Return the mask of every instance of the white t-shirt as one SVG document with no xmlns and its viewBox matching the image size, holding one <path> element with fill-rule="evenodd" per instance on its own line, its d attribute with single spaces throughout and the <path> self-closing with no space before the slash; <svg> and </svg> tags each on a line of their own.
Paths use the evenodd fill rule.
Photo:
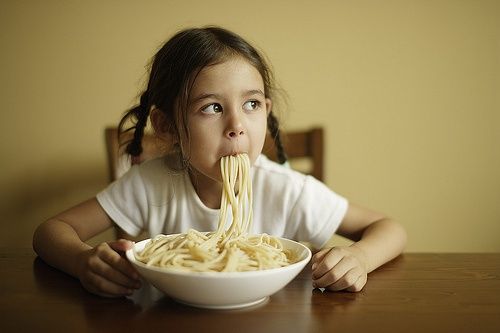
<svg viewBox="0 0 500 333">
<path fill-rule="evenodd" d="M 174 172 L 167 168 L 164 158 L 157 158 L 135 166 L 97 195 L 97 200 L 114 222 L 130 235 L 137 235 L 145 229 L 150 235 L 178 233 L 186 232 L 190 228 L 201 231 L 212 231 L 217 229 L 219 209 L 212 209 L 205 206 L 198 196 L 186 171 Z M 331 190 L 325 185 L 311 176 L 307 176 L 271 161 L 261 154 L 251 169 L 253 193 L 253 234 L 265 233 L 275 236 L 309 242 L 318 249 L 324 245 L 338 228 L 348 208 L 347 200 Z"/>
</svg>

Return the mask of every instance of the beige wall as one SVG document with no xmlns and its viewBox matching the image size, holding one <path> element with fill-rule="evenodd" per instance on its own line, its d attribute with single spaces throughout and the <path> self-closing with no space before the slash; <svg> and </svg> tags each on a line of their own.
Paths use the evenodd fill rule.
<svg viewBox="0 0 500 333">
<path fill-rule="evenodd" d="M 289 95 L 289 109 L 282 115 L 286 129 L 301 128 L 319 124 L 326 126 L 327 184 L 353 201 L 387 212 L 406 226 L 410 236 L 408 251 L 500 251 L 500 118 L 499 85 L 500 1 L 274 1 L 260 0 L 236 2 L 215 0 L 207 1 L 10 1 L 0 4 L 1 128 L 0 200 L 1 214 L 0 245 L 30 245 L 33 228 L 49 216 L 95 193 L 106 185 L 106 167 L 102 132 L 105 125 L 116 124 L 122 111 L 132 105 L 144 79 L 144 66 L 162 41 L 179 28 L 195 25 L 216 24 L 235 30 L 263 49 L 272 62 L 279 82 Z"/>
</svg>

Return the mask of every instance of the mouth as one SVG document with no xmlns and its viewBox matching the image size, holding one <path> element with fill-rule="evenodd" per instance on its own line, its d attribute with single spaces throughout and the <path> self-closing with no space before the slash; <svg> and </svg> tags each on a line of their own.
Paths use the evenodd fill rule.
<svg viewBox="0 0 500 333">
<path fill-rule="evenodd" d="M 234 156 L 242 154 L 247 154 L 248 156 L 248 153 L 244 151 L 229 151 L 231 152 L 224 153 L 221 155 L 221 159 L 223 157 L 230 156 Z"/>
<path fill-rule="evenodd" d="M 246 152 L 236 151 L 232 151 L 227 154 L 222 156 L 220 159 L 221 175 L 221 179 L 223 183 L 229 182 L 230 185 L 232 182 L 234 194 L 236 196 L 240 195 L 239 194 L 240 185 L 244 180 L 241 178 L 245 176 L 242 173 L 242 165 L 239 166 L 241 168 L 233 169 L 234 166 L 238 166 L 239 163 L 242 163 L 241 159 L 249 161 L 249 157 Z M 240 162 L 234 162 L 238 164 L 231 165 L 233 164 L 227 164 L 223 167 L 224 162 L 222 161 L 226 157 L 235 157 L 235 160 L 240 160 Z M 226 159 L 224 163 L 227 163 L 234 159 Z M 222 175 L 223 173 L 227 175 L 225 181 Z M 237 155 L 245 155 L 238 158 Z M 230 175 L 235 172 L 237 174 Z"/>
</svg>

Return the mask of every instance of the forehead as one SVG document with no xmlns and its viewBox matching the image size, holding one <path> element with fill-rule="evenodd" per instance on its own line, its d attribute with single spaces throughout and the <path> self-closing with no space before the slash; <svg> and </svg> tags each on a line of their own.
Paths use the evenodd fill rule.
<svg viewBox="0 0 500 333">
<path fill-rule="evenodd" d="M 260 89 L 264 92 L 264 83 L 262 77 L 257 69 L 249 62 L 245 59 L 240 57 L 233 57 L 222 62 L 204 67 L 198 74 L 194 82 L 191 95 L 196 95 L 197 93 L 206 92 L 206 90 L 240 89 L 245 89 L 249 90 L 256 89 Z"/>
</svg>

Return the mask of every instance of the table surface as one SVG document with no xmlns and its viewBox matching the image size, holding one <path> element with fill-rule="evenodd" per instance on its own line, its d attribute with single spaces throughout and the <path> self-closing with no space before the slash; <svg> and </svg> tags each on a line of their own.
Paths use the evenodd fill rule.
<svg viewBox="0 0 500 333">
<path fill-rule="evenodd" d="M 306 267 L 297 278 L 263 304 L 239 310 L 211 310 L 195 308 L 179 304 L 146 285 L 130 298 L 107 299 L 92 295 L 84 290 L 76 279 L 48 266 L 28 248 L 0 248 L 0 269 L 2 280 L 0 291 L 0 332 L 63 331 L 79 332 L 94 331 L 106 332 L 163 331 L 173 329 L 186 332 L 315 332 L 332 331 L 343 332 L 477 332 L 500 332 L 500 254 L 404 254 L 370 274 L 368 283 L 360 293 L 339 292 L 322 292 L 311 287 L 310 266 Z"/>
</svg>

